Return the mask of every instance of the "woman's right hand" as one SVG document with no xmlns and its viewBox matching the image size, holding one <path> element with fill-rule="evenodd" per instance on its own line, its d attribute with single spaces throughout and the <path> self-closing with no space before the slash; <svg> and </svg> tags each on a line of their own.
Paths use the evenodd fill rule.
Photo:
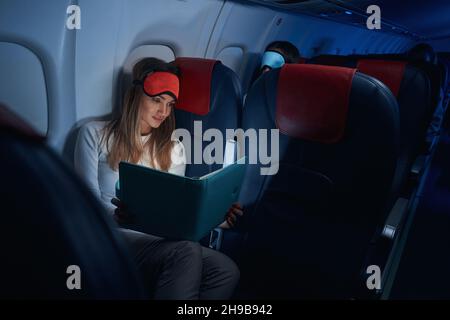
<svg viewBox="0 0 450 320">
<path fill-rule="evenodd" d="M 120 225 L 124 224 L 132 222 L 131 221 L 131 216 L 126 212 L 124 204 L 117 198 L 111 198 L 111 203 L 117 207 L 114 212 L 114 218 L 116 222 Z"/>
</svg>

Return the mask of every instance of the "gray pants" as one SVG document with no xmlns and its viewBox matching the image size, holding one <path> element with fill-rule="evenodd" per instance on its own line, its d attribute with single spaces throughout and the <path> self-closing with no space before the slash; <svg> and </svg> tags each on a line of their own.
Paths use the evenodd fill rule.
<svg viewBox="0 0 450 320">
<path fill-rule="evenodd" d="M 146 288 L 154 299 L 173 299 L 180 300 L 203 299 L 212 299 L 217 300 L 230 298 L 239 280 L 239 270 L 233 261 L 222 253 L 202 246 L 198 243 L 189 241 L 171 241 L 159 237 L 125 229 L 119 229 L 126 241 L 141 274 Z"/>
</svg>

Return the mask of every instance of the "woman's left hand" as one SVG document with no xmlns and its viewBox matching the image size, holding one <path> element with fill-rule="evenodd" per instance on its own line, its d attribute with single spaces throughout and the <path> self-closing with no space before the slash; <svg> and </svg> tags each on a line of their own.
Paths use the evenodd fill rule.
<svg viewBox="0 0 450 320">
<path fill-rule="evenodd" d="M 130 215 L 128 214 L 124 205 L 118 198 L 111 198 L 111 203 L 117 207 L 114 211 L 114 215 L 113 215 L 116 222 L 120 225 L 128 223 L 130 223 L 132 219 Z"/>
<path fill-rule="evenodd" d="M 225 222 L 220 225 L 220 227 L 225 228 L 233 228 L 235 225 L 238 218 L 238 217 L 243 216 L 243 209 L 240 203 L 233 203 L 231 207 L 228 210 L 225 217 Z"/>
</svg>

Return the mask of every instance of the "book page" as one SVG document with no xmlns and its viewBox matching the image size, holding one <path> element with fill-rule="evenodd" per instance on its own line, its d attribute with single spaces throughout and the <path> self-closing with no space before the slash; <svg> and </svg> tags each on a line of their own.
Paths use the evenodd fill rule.
<svg viewBox="0 0 450 320">
<path fill-rule="evenodd" d="M 199 179 L 201 180 L 206 179 L 215 174 L 223 170 L 228 166 L 234 164 L 245 164 L 245 157 L 243 157 L 239 159 L 239 160 L 227 165 L 227 166 L 222 167 L 222 168 L 215 171 L 209 173 L 205 175 L 200 177 Z"/>
</svg>

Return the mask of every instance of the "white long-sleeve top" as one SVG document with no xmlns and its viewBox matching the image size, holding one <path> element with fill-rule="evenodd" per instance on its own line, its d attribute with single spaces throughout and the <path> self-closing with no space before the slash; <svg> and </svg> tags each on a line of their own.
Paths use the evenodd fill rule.
<svg viewBox="0 0 450 320">
<path fill-rule="evenodd" d="M 118 170 L 113 170 L 109 165 L 107 161 L 107 151 L 106 142 L 102 141 L 103 130 L 107 123 L 106 121 L 94 121 L 83 125 L 80 129 L 76 143 L 74 157 L 74 161 L 75 169 L 87 184 L 89 189 L 101 200 L 108 212 L 112 214 L 116 208 L 110 201 L 115 195 L 115 185 L 119 178 Z M 171 155 L 172 164 L 168 171 L 173 174 L 184 175 L 186 167 L 186 157 L 183 144 L 178 140 L 174 144 Z M 138 164 L 151 167 L 151 159 L 146 155 L 140 160 Z M 142 136 L 142 142 L 145 143 L 149 136 Z M 160 169 L 158 165 L 156 163 L 156 169 Z"/>
</svg>

